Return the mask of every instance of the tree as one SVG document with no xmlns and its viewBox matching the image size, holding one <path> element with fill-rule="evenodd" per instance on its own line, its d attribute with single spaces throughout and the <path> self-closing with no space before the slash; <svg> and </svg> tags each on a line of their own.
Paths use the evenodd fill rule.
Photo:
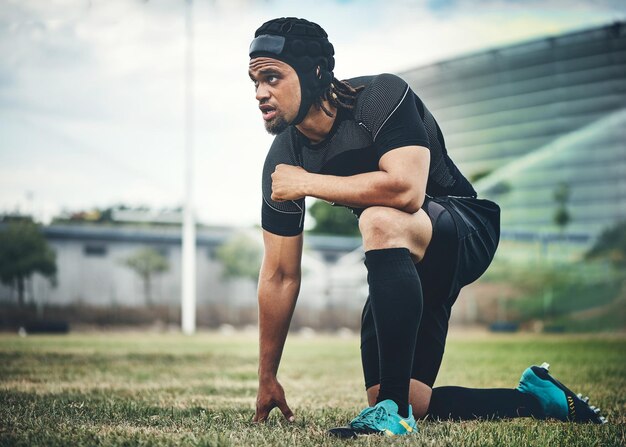
<svg viewBox="0 0 626 447">
<path fill-rule="evenodd" d="M 481 170 L 474 173 L 470 175 L 469 179 L 472 184 L 479 181 L 480 180 L 489 176 L 493 171 L 492 169 L 484 169 L 486 170 Z"/>
<path fill-rule="evenodd" d="M 315 220 L 315 226 L 309 232 L 316 234 L 326 234 L 350 236 L 359 236 L 358 221 L 350 211 L 343 207 L 331 206 L 326 202 L 319 200 L 313 203 L 308 209 L 310 214 Z"/>
<path fill-rule="evenodd" d="M 561 183 L 555 188 L 553 197 L 557 204 L 557 208 L 553 217 L 554 222 L 559 228 L 562 233 L 570 221 L 571 220 L 571 216 L 567 208 L 567 204 L 569 200 L 570 196 L 570 189 L 568 183 Z"/>
<path fill-rule="evenodd" d="M 38 272 L 50 280 L 55 285 L 57 268 L 56 263 L 56 254 L 49 246 L 42 233 L 39 226 L 31 221 L 11 222 L 0 231 L 0 280 L 3 284 L 13 287 L 17 287 L 18 295 L 18 303 L 21 307 L 24 303 L 25 282 L 33 273 Z"/>
<path fill-rule="evenodd" d="M 245 234 L 241 233 L 235 235 L 217 249 L 216 256 L 222 263 L 224 267 L 223 276 L 226 278 L 240 277 L 252 279 L 253 281 L 258 282 L 260 268 L 262 260 L 262 247 L 254 240 Z"/>
<path fill-rule="evenodd" d="M 216 253 L 216 257 L 222 264 L 223 268 L 222 273 L 222 277 L 228 280 L 236 278 L 240 278 L 252 280 L 257 287 L 262 260 L 263 250 L 261 244 L 251 237 L 244 233 L 237 233 L 229 237 L 227 241 L 217 248 Z M 223 320 L 233 324 L 241 324 L 242 309 L 234 302 L 238 300 L 227 299 L 219 305 Z"/>
<path fill-rule="evenodd" d="M 615 267 L 622 268 L 626 268 L 626 221 L 622 221 L 604 230 L 600 235 L 590 250 L 586 254 L 586 259 L 601 258 L 607 258 L 612 262 Z"/>
<path fill-rule="evenodd" d="M 513 187 L 512 186 L 510 182 L 506 181 L 499 181 L 488 189 L 488 193 L 493 195 L 496 196 L 503 196 L 511 192 Z"/>
<path fill-rule="evenodd" d="M 142 280 L 144 285 L 144 298 L 147 306 L 152 306 L 152 292 L 151 287 L 152 279 L 155 274 L 161 273 L 169 270 L 169 264 L 166 258 L 155 249 L 151 247 L 147 247 L 142 249 L 137 250 L 134 254 L 123 260 L 124 265 L 130 268 L 138 274 Z"/>
</svg>

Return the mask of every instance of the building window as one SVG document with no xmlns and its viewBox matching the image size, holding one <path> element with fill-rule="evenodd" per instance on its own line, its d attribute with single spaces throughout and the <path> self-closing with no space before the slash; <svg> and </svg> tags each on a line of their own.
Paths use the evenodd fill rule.
<svg viewBox="0 0 626 447">
<path fill-rule="evenodd" d="M 84 246 L 84 250 L 83 251 L 86 257 L 87 256 L 94 256 L 101 257 L 106 256 L 107 252 L 107 249 L 105 245 L 88 244 Z"/>
</svg>

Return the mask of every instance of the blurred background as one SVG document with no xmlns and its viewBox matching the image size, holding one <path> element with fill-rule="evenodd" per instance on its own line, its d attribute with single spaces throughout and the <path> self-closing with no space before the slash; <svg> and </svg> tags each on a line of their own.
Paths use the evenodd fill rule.
<svg viewBox="0 0 626 447">
<path fill-rule="evenodd" d="M 181 324 L 182 248 L 184 209 L 194 216 L 196 233 L 195 270 L 196 321 L 199 329 L 252 329 L 256 324 L 256 284 L 262 253 L 260 219 L 262 163 L 273 138 L 265 133 L 247 71 L 247 51 L 255 29 L 265 21 L 278 16 L 302 16 L 323 26 L 336 50 L 336 75 L 339 79 L 391 71 L 405 78 L 440 122 L 451 157 L 483 197 L 497 201 L 502 206 L 502 240 L 493 265 L 481 279 L 463 290 L 452 316 L 452 327 L 485 327 L 497 331 L 577 332 L 626 330 L 626 4 L 621 0 L 576 1 L 345 0 L 306 2 L 234 0 L 87 0 L 21 1 L 1 0 L 0 9 L 0 330 L 28 332 L 133 327 L 178 331 Z M 367 290 L 363 255 L 355 219 L 348 211 L 308 199 L 302 288 L 292 330 L 356 332 Z"/>
</svg>

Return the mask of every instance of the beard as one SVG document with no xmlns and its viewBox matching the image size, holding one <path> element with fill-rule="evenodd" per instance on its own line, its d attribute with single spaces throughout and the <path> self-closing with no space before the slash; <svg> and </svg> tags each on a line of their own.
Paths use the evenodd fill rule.
<svg viewBox="0 0 626 447">
<path fill-rule="evenodd" d="M 289 127 L 289 124 L 283 116 L 277 114 L 274 118 L 269 121 L 266 121 L 264 124 L 267 132 L 272 135 L 277 135 L 281 133 Z"/>
</svg>

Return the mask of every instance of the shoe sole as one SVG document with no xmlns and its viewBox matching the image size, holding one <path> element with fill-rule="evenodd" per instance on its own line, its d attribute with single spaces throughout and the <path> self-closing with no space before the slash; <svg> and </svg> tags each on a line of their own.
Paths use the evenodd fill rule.
<svg viewBox="0 0 626 447">
<path fill-rule="evenodd" d="M 373 435 L 378 436 L 385 436 L 392 437 L 403 436 L 412 434 L 412 432 L 407 432 L 406 434 L 402 434 L 398 435 L 388 430 L 383 431 L 367 429 L 356 429 L 349 426 L 342 427 L 338 427 L 334 428 L 328 430 L 328 434 L 332 436 L 344 439 L 355 439 L 362 436 L 369 436 Z"/>
<path fill-rule="evenodd" d="M 355 439 L 360 436 L 379 435 L 383 435 L 384 433 L 379 431 L 371 430 L 366 431 L 361 429 L 357 430 L 349 426 L 342 427 L 338 427 L 327 430 L 331 436 L 337 437 L 343 439 Z"/>
</svg>

